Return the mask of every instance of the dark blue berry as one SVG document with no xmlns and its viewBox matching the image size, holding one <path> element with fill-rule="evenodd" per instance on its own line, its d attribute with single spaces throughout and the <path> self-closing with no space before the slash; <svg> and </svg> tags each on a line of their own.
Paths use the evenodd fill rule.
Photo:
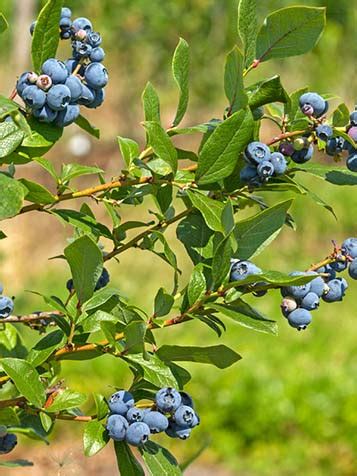
<svg viewBox="0 0 357 476">
<path fill-rule="evenodd" d="M 154 434 L 162 432 L 166 430 L 169 424 L 169 422 L 166 416 L 161 413 L 157 411 L 146 411 L 144 414 L 143 420 L 148 426 L 150 430 L 150 432 Z"/>
<path fill-rule="evenodd" d="M 311 323 L 312 319 L 311 313 L 307 310 L 302 308 L 297 308 L 297 309 L 291 312 L 287 317 L 289 325 L 299 330 L 304 330 Z"/>
<path fill-rule="evenodd" d="M 333 136 L 333 131 L 332 127 L 326 124 L 321 124 L 323 125 L 319 125 L 316 129 L 316 134 L 319 139 L 325 141 L 325 142 Z"/>
<path fill-rule="evenodd" d="M 24 90 L 22 94 L 22 97 L 26 104 L 32 109 L 42 109 L 46 102 L 46 95 L 44 91 L 39 88 L 35 85 L 30 85 L 32 86 L 27 86 Z"/>
<path fill-rule="evenodd" d="M 241 281 L 245 279 L 251 275 L 257 275 L 262 273 L 262 270 L 255 265 L 249 261 L 231 260 L 230 281 L 233 282 L 237 281 Z"/>
<path fill-rule="evenodd" d="M 69 73 L 64 63 L 54 58 L 49 58 L 51 59 L 46 60 L 42 66 L 42 73 L 48 75 L 52 80 L 53 84 L 60 84 L 65 82 L 69 75 Z"/>
<path fill-rule="evenodd" d="M 357 172 L 357 152 L 353 152 L 348 158 L 346 164 L 348 169 L 353 172 Z"/>
<path fill-rule="evenodd" d="M 106 428 L 110 437 L 116 441 L 123 441 L 125 438 L 127 430 L 129 425 L 126 419 L 122 415 L 114 414 L 109 416 L 106 424 Z"/>
<path fill-rule="evenodd" d="M 355 258 L 350 264 L 348 269 L 350 277 L 355 280 L 357 280 L 357 258 Z"/>
<path fill-rule="evenodd" d="M 275 152 L 271 154 L 270 161 L 272 164 L 274 168 L 274 173 L 277 175 L 281 175 L 285 173 L 287 168 L 287 162 L 283 154 L 279 152 Z"/>
<path fill-rule="evenodd" d="M 328 108 L 328 103 L 318 94 L 314 92 L 310 92 L 302 95 L 299 100 L 300 107 L 303 113 L 309 116 L 313 116 L 317 118 L 320 117 L 327 112 Z"/>
<path fill-rule="evenodd" d="M 127 443 L 133 446 L 139 447 L 145 444 L 149 439 L 150 434 L 150 430 L 147 424 L 143 422 L 132 423 L 127 429 L 125 439 Z"/>
<path fill-rule="evenodd" d="M 100 63 L 91 63 L 86 67 L 84 75 L 86 82 L 88 86 L 94 89 L 100 89 L 106 86 L 108 82 L 108 72 L 106 68 Z"/>
<path fill-rule="evenodd" d="M 182 399 L 180 393 L 176 390 L 172 388 L 168 387 L 169 388 L 164 388 L 160 390 L 156 393 L 155 400 L 157 408 L 164 413 L 170 413 L 176 410 L 180 406 Z"/>
<path fill-rule="evenodd" d="M 249 144 L 248 145 L 245 151 L 245 155 L 244 156 L 246 160 L 254 165 L 256 165 L 264 161 L 269 161 L 271 154 L 269 147 L 265 144 L 260 142 L 253 142 Z"/>
<path fill-rule="evenodd" d="M 124 390 L 119 391 L 114 393 L 110 398 L 108 402 L 108 405 L 112 413 L 122 415 L 126 415 L 127 411 L 134 406 L 134 399 L 131 393 Z"/>
<path fill-rule="evenodd" d="M 357 238 L 352 237 L 347 239 L 342 243 L 341 250 L 344 255 L 353 258 L 357 258 Z"/>
</svg>

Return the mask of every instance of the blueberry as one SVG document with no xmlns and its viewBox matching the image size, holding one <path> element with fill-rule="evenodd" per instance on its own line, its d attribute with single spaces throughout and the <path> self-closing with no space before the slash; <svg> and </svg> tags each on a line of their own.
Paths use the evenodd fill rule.
<svg viewBox="0 0 357 476">
<path fill-rule="evenodd" d="M 264 161 L 269 161 L 271 153 L 269 148 L 266 144 L 259 142 L 253 142 L 249 144 L 248 143 L 247 149 L 246 147 L 244 158 L 245 156 L 246 161 L 256 165 Z"/>
<path fill-rule="evenodd" d="M 6 296 L 0 296 L 0 318 L 5 318 L 9 317 L 12 313 L 14 309 L 14 303 L 12 299 Z"/>
<path fill-rule="evenodd" d="M 94 90 L 90 88 L 85 84 L 82 84 L 82 94 L 78 101 L 79 104 L 87 106 L 87 105 L 92 103 L 94 102 L 96 97 L 95 90 Z"/>
<path fill-rule="evenodd" d="M 137 422 L 131 424 L 127 430 L 125 439 L 128 444 L 138 447 L 143 445 L 149 440 L 150 432 L 150 428 L 146 423 L 142 422 Z"/>
<path fill-rule="evenodd" d="M 59 25 L 62 30 L 69 30 L 71 28 L 72 24 L 72 23 L 71 19 L 66 17 L 62 17 L 60 20 L 60 21 Z"/>
<path fill-rule="evenodd" d="M 82 30 L 84 30 L 88 32 L 92 30 L 92 24 L 89 19 L 82 17 L 81 17 L 74 20 L 72 25 L 75 31 Z"/>
<path fill-rule="evenodd" d="M 98 290 L 105 287 L 109 282 L 110 280 L 110 276 L 106 268 L 103 268 L 102 274 L 101 275 L 96 285 L 95 290 Z"/>
<path fill-rule="evenodd" d="M 52 84 L 52 79 L 47 75 L 43 75 L 45 74 L 38 76 L 36 83 L 37 87 L 45 91 L 47 91 L 51 88 Z"/>
<path fill-rule="evenodd" d="M 274 173 L 275 171 L 273 164 L 269 161 L 263 161 L 258 164 L 257 169 L 258 174 L 260 178 L 264 181 L 268 180 Z"/>
<path fill-rule="evenodd" d="M 271 154 L 270 161 L 272 164 L 274 168 L 274 172 L 276 175 L 280 175 L 284 174 L 287 168 L 287 162 L 283 154 L 279 152 L 275 152 Z"/>
<path fill-rule="evenodd" d="M 288 315 L 298 307 L 297 302 L 294 298 L 290 296 L 286 296 L 282 301 L 281 306 L 281 310 L 284 316 L 287 317 L 288 317 Z"/>
<path fill-rule="evenodd" d="M 322 274 L 328 274 L 327 280 L 331 280 L 336 278 L 336 271 L 329 265 L 327 265 L 317 269 L 317 273 Z"/>
<path fill-rule="evenodd" d="M 133 407 L 129 409 L 126 415 L 126 418 L 130 424 L 131 423 L 142 421 L 143 421 L 144 416 L 144 412 L 142 409 L 135 407 Z"/>
<path fill-rule="evenodd" d="M 342 253 L 346 256 L 350 256 L 352 259 L 357 258 L 357 238 L 352 237 L 345 240 L 342 244 L 341 249 Z"/>
<path fill-rule="evenodd" d="M 342 299 L 344 295 L 344 291 L 341 280 L 336 279 L 332 279 L 334 280 L 330 280 L 327 284 L 329 289 L 327 293 L 322 296 L 322 299 L 326 302 L 331 302 L 342 301 Z"/>
<path fill-rule="evenodd" d="M 337 278 L 338 281 L 340 281 L 342 288 L 344 292 L 345 294 L 345 292 L 348 288 L 349 286 L 347 280 L 344 278 Z"/>
<path fill-rule="evenodd" d="M 234 282 L 235 281 L 240 281 L 246 279 L 248 276 L 253 275 L 261 274 L 262 270 L 249 261 L 231 260 L 230 281 Z"/>
<path fill-rule="evenodd" d="M 311 287 L 310 283 L 307 283 L 302 285 L 296 286 L 288 286 L 284 288 L 283 288 L 286 294 L 291 296 L 296 299 L 303 299 L 310 291 Z M 290 272 L 290 276 L 306 276 L 307 273 L 296 271 L 291 273 Z"/>
<path fill-rule="evenodd" d="M 52 110 L 59 111 L 63 111 L 70 104 L 71 98 L 71 93 L 70 89 L 66 86 L 62 84 L 57 84 L 52 87 L 49 91 L 47 95 L 47 103 Z"/>
<path fill-rule="evenodd" d="M 36 25 L 37 22 L 35 21 L 33 21 L 30 26 L 30 30 L 29 28 L 31 36 L 33 35 Z"/>
<path fill-rule="evenodd" d="M 93 90 L 94 96 L 94 100 L 91 102 L 85 104 L 86 107 L 89 108 L 93 109 L 98 107 L 101 106 L 104 101 L 105 97 L 105 93 L 104 89 L 96 89 L 98 90 Z"/>
<path fill-rule="evenodd" d="M 65 65 L 69 74 L 72 74 L 78 65 L 80 63 L 75 58 L 71 58 L 66 61 Z"/>
<path fill-rule="evenodd" d="M 106 68 L 100 63 L 91 63 L 86 67 L 84 75 L 86 81 L 88 85 L 94 89 L 100 89 L 106 86 L 108 82 L 108 73 Z"/>
<path fill-rule="evenodd" d="M 75 105 L 69 105 L 63 110 L 59 112 L 57 117 L 56 120 L 56 124 L 57 126 L 62 128 L 74 123 L 79 116 L 80 114 L 80 108 L 78 105 L 74 104 Z"/>
<path fill-rule="evenodd" d="M 302 300 L 301 303 L 301 307 L 309 311 L 317 309 L 319 306 L 320 300 L 318 295 L 313 292 L 309 292 Z"/>
<path fill-rule="evenodd" d="M 299 151 L 295 151 L 292 155 L 291 157 L 294 162 L 300 164 L 302 164 L 308 161 L 312 158 L 314 150 L 313 145 L 310 145 L 309 148 L 306 148 Z"/>
<path fill-rule="evenodd" d="M 54 58 L 49 58 L 51 59 L 46 60 L 42 66 L 42 73 L 47 75 L 51 77 L 53 84 L 57 84 L 64 83 L 68 77 L 69 73 L 64 63 Z"/>
<path fill-rule="evenodd" d="M 304 93 L 299 99 L 299 102 L 302 112 L 308 116 L 320 117 L 327 112 L 328 108 L 328 103 L 318 94 L 314 92 Z"/>
<path fill-rule="evenodd" d="M 94 48 L 98 47 L 100 46 L 102 42 L 102 38 L 100 34 L 97 32 L 96 32 L 93 31 L 88 33 L 87 38 L 88 43 Z"/>
<path fill-rule="evenodd" d="M 45 105 L 42 109 L 38 109 L 33 111 L 33 115 L 38 121 L 46 123 L 50 123 L 54 122 L 57 116 L 57 111 L 53 111 L 49 106 L 45 104 Z"/>
<path fill-rule="evenodd" d="M 325 290 L 325 283 L 322 277 L 319 276 L 310 282 L 310 292 L 314 293 L 319 297 L 320 297 L 324 294 Z M 316 274 L 315 272 L 311 272 L 308 274 Z"/>
<path fill-rule="evenodd" d="M 105 57 L 105 53 L 102 47 L 96 47 L 92 49 L 92 50 L 89 57 L 92 62 L 101 62 L 103 61 Z"/>
<path fill-rule="evenodd" d="M 345 142 L 343 138 L 332 138 L 327 141 L 326 148 L 326 153 L 331 156 L 334 156 L 341 153 L 343 150 Z"/>
<path fill-rule="evenodd" d="M 294 152 L 295 150 L 293 144 L 289 142 L 282 142 L 279 146 L 279 152 L 286 156 L 290 157 Z"/>
<path fill-rule="evenodd" d="M 71 101 L 72 103 L 78 101 L 82 94 L 82 84 L 79 78 L 75 76 L 71 75 L 72 76 L 69 76 L 65 83 L 65 85 L 69 88 L 71 95 Z"/>
<path fill-rule="evenodd" d="M 348 169 L 353 172 L 357 172 L 357 152 L 353 152 L 348 158 L 346 164 Z"/>
<path fill-rule="evenodd" d="M 182 399 L 180 393 L 176 390 L 172 388 L 168 387 L 169 388 L 163 388 L 159 390 L 156 394 L 155 399 L 156 405 L 159 410 L 165 413 L 169 413 L 174 411 L 180 406 Z"/>
<path fill-rule="evenodd" d="M 67 40 L 71 38 L 71 31 L 69 30 L 62 30 L 60 33 L 60 38 L 63 40 Z"/>
<path fill-rule="evenodd" d="M 243 182 L 249 182 L 253 179 L 257 178 L 258 177 L 257 172 L 257 167 L 251 164 L 248 164 L 243 167 L 240 172 L 240 180 Z"/>
<path fill-rule="evenodd" d="M 121 415 L 114 414 L 109 416 L 106 424 L 106 428 L 110 437 L 116 441 L 123 441 L 125 438 L 127 430 L 129 425 L 126 419 Z"/>
<path fill-rule="evenodd" d="M 0 438 L 0 454 L 6 454 L 10 452 L 14 449 L 17 444 L 17 437 L 16 435 L 11 433 L 7 433 L 6 435 Z"/>
<path fill-rule="evenodd" d="M 304 330 L 311 323 L 312 319 L 311 313 L 307 310 L 302 308 L 298 308 L 290 313 L 287 318 L 288 320 L 289 325 L 299 330 Z"/>
<path fill-rule="evenodd" d="M 26 87 L 31 85 L 29 78 L 30 72 L 24 72 L 18 79 L 17 81 L 16 88 L 18 94 L 22 97 L 23 92 Z"/>
<path fill-rule="evenodd" d="M 349 274 L 352 279 L 357 280 L 357 258 L 356 258 L 350 263 L 349 268 Z"/>
<path fill-rule="evenodd" d="M 72 14 L 71 10 L 69 8 L 65 7 L 64 6 L 61 10 L 61 18 L 71 18 Z"/>
<path fill-rule="evenodd" d="M 323 125 L 319 125 L 316 129 L 316 134 L 319 139 L 324 141 L 326 142 L 327 140 L 332 138 L 333 134 L 333 130 L 330 125 L 325 124 L 321 124 Z"/>
<path fill-rule="evenodd" d="M 26 104 L 32 109 L 41 109 L 45 104 L 46 100 L 46 96 L 45 92 L 34 85 L 31 85 L 26 87 L 23 92 L 22 97 Z"/>
<path fill-rule="evenodd" d="M 347 268 L 347 262 L 346 260 L 342 261 L 338 261 L 340 260 L 330 263 L 330 267 L 338 273 L 339 273 L 343 271 Z"/>
<path fill-rule="evenodd" d="M 179 425 L 179 426 L 187 428 L 192 428 L 198 425 L 199 424 L 199 420 L 195 412 L 191 407 L 183 405 L 180 405 L 175 412 L 173 416 L 174 421 Z"/>
<path fill-rule="evenodd" d="M 357 110 L 355 111 L 353 111 L 350 115 L 350 121 L 351 125 L 356 126 L 357 126 Z"/>
<path fill-rule="evenodd" d="M 180 393 L 182 401 L 181 402 L 182 405 L 188 406 L 192 408 L 194 408 L 194 403 L 192 397 L 186 392 L 181 391 Z"/>
<path fill-rule="evenodd" d="M 352 138 L 353 140 L 353 141 L 357 142 L 357 127 L 355 126 L 351 127 L 348 131 L 348 136 Z"/>
<path fill-rule="evenodd" d="M 73 55 L 76 59 L 80 60 L 80 59 L 89 57 L 91 53 L 92 49 L 92 46 L 86 43 L 79 41 L 77 41 L 73 43 Z"/>
<path fill-rule="evenodd" d="M 165 432 L 170 438 L 179 438 L 183 440 L 184 440 L 188 439 L 191 433 L 191 428 L 187 428 L 187 427 L 183 428 L 178 425 L 173 421 L 169 421 L 169 425 Z"/>
<path fill-rule="evenodd" d="M 112 413 L 121 415 L 125 415 L 129 409 L 133 407 L 135 402 L 134 403 L 134 398 L 131 393 L 124 390 L 119 391 L 114 393 L 110 398 L 108 402 L 108 405 Z"/>
<path fill-rule="evenodd" d="M 66 284 L 66 287 L 69 292 L 73 292 L 74 290 L 74 286 L 73 279 L 69 279 Z"/>
<path fill-rule="evenodd" d="M 169 422 L 166 416 L 161 413 L 157 411 L 147 411 L 144 415 L 143 420 L 148 426 L 150 430 L 150 432 L 154 434 L 162 432 L 166 430 L 169 424 Z"/>
</svg>

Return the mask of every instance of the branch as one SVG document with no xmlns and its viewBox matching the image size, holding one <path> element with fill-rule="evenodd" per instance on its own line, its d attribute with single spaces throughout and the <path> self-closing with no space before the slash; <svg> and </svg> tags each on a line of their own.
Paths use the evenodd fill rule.
<svg viewBox="0 0 357 476">
<path fill-rule="evenodd" d="M 1 323 L 10 323 L 14 324 L 21 323 L 30 323 L 43 320 L 52 320 L 56 317 L 60 317 L 64 315 L 63 314 L 57 311 L 52 311 L 54 312 L 40 312 L 22 316 L 10 316 L 6 318 L 1 320 Z"/>
<path fill-rule="evenodd" d="M 288 138 L 294 137 L 296 136 L 300 136 L 309 131 L 307 130 L 298 130 L 300 131 L 295 131 L 281 134 L 272 138 L 271 140 L 266 143 L 269 147 L 270 146 L 274 144 L 282 141 Z"/>
</svg>

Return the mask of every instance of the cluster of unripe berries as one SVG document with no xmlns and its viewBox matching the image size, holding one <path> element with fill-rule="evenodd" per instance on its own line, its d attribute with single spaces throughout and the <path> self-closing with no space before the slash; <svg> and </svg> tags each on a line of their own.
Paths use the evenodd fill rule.
<svg viewBox="0 0 357 476">
<path fill-rule="evenodd" d="M 14 449 L 17 444 L 17 437 L 15 434 L 9 433 L 7 432 L 7 428 L 1 424 L 0 429 L 0 455 L 9 453 L 10 452 Z"/>
<path fill-rule="evenodd" d="M 162 388 L 156 393 L 154 402 L 149 408 L 141 408 L 135 405 L 135 401 L 133 395 L 126 391 L 122 390 L 115 393 L 111 396 L 108 402 L 109 408 L 111 413 L 107 420 L 106 428 L 110 437 L 116 441 L 125 441 L 130 445 L 138 447 L 143 445 L 149 440 L 150 435 L 165 432 L 167 436 L 173 438 L 186 439 L 190 436 L 192 429 L 200 423 L 199 417 L 195 411 L 193 401 L 190 395 L 185 392 L 179 392 L 173 388 Z"/>
<path fill-rule="evenodd" d="M 316 275 L 316 277 L 309 282 L 302 285 L 281 287 L 281 292 L 283 299 L 281 305 L 282 312 L 291 326 L 299 330 L 303 330 L 311 323 L 312 319 L 311 311 L 316 310 L 319 306 L 321 298 L 324 302 L 330 303 L 342 301 L 348 286 L 348 284 L 345 278 L 337 277 L 337 274 L 347 269 L 351 278 L 357 280 L 357 238 L 349 238 L 343 242 L 340 250 L 335 251 L 330 263 L 319 268 L 314 271 L 301 272 L 297 271 L 290 273 L 291 276 L 297 276 Z M 248 276 L 261 274 L 263 271 L 250 261 L 232 260 L 230 275 L 230 282 L 238 282 L 246 279 Z M 254 293 L 258 297 L 264 295 L 266 291 L 258 291 Z M 261 282 L 254 285 L 252 289 L 254 291 L 254 287 L 265 283 Z"/>
<path fill-rule="evenodd" d="M 97 291 L 103 288 L 108 284 L 110 280 L 110 276 L 109 273 L 106 268 L 103 268 L 102 274 L 101 275 L 97 282 L 96 286 L 95 287 L 95 291 Z M 74 284 L 73 279 L 69 279 L 66 284 L 66 287 L 69 292 L 73 292 L 74 290 Z"/>
<path fill-rule="evenodd" d="M 72 40 L 73 57 L 69 59 L 65 63 L 54 58 L 47 59 L 42 66 L 40 76 L 33 72 L 24 72 L 17 81 L 16 91 L 24 101 L 29 111 L 41 122 L 53 123 L 60 127 L 64 127 L 74 122 L 80 114 L 80 105 L 90 108 L 97 108 L 103 103 L 105 95 L 103 88 L 108 84 L 108 72 L 102 64 L 105 54 L 100 45 L 102 41 L 101 35 L 93 30 L 92 24 L 87 18 L 78 18 L 71 22 L 71 11 L 67 8 L 63 8 L 60 23 L 60 38 Z M 32 34 L 37 24 L 33 23 L 30 30 Z"/>
<path fill-rule="evenodd" d="M 14 304 L 13 300 L 9 297 L 5 296 L 2 295 L 3 291 L 3 287 L 1 283 L 0 284 L 0 319 L 3 319 L 9 317 L 12 313 L 14 309 Z"/>
</svg>

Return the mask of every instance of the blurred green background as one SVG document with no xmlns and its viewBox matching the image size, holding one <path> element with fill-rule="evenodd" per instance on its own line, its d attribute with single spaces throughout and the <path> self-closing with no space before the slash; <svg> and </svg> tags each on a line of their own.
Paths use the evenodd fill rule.
<svg viewBox="0 0 357 476">
<path fill-rule="evenodd" d="M 356 434 L 357 424 L 356 283 L 351 283 L 344 302 L 331 305 L 325 304 L 314 314 L 314 322 L 306 332 L 298 333 L 287 326 L 279 311 L 279 292 L 254 302 L 263 313 L 279 321 L 280 332 L 278 337 L 255 333 L 227 322 L 228 329 L 221 341 L 235 348 L 245 358 L 232 368 L 224 371 L 197 365 L 186 365 L 194 377 L 187 388 L 195 397 L 203 422 L 188 445 L 175 442 L 171 447 L 180 458 L 189 457 L 207 440 L 210 444 L 201 457 L 197 467 L 214 468 L 214 474 L 258 476 L 273 475 L 356 475 Z M 65 138 L 49 155 L 58 167 L 63 162 L 78 161 L 98 164 L 114 175 L 119 172 L 121 164 L 116 142 L 116 135 L 129 136 L 143 143 L 145 137 L 139 124 L 143 118 L 139 96 L 149 79 L 160 92 L 164 123 L 168 125 L 177 104 L 177 92 L 170 74 L 171 56 L 180 35 L 189 42 L 192 50 L 191 101 L 185 125 L 221 116 L 225 106 L 222 81 L 225 55 L 236 42 L 236 0 L 71 0 L 67 0 L 75 16 L 88 16 L 103 36 L 110 76 L 106 102 L 102 108 L 86 115 L 102 130 L 101 142 L 92 141 L 89 154 L 78 157 L 71 143 L 78 133 L 74 126 L 66 131 Z M 336 95 L 332 107 L 344 101 L 352 110 L 357 94 L 356 66 L 357 50 L 356 32 L 357 4 L 348 0 L 330 1 L 304 0 L 303 5 L 327 6 L 328 27 L 318 46 L 306 56 L 265 63 L 249 77 L 247 83 L 279 73 L 288 91 L 307 85 L 313 90 Z M 6 282 L 6 292 L 16 294 L 17 312 L 23 313 L 44 307 L 41 300 L 23 291 L 30 289 L 64 296 L 64 283 L 69 271 L 60 262 L 46 260 L 62 251 L 70 231 L 61 227 L 48 216 L 28 215 L 6 223 L 4 229 L 9 238 L 0 243 L 1 280 Z M 323 198 L 334 206 L 339 221 L 305 197 L 297 197 L 293 211 L 298 227 L 296 232 L 286 228 L 269 249 L 255 260 L 260 267 L 288 272 L 294 269 L 303 269 L 330 253 L 332 238 L 338 241 L 357 234 L 357 193 L 351 188 L 329 186 L 318 180 L 304 181 Z M 150 311 L 157 288 L 162 285 L 170 288 L 171 271 L 151 254 L 130 250 L 120 261 L 109 266 L 113 281 L 131 301 Z M 1 93 L 9 94 L 17 76 L 27 67 L 19 52 L 28 47 L 30 36 L 19 23 L 19 10 L 37 8 L 40 2 L 0 0 L 0 8 L 13 26 L 2 36 L 1 63 L 6 65 L 0 77 Z M 66 382 L 72 389 L 109 394 L 112 386 L 130 384 L 130 375 L 123 365 L 108 356 L 85 363 L 62 363 Z M 157 334 L 159 342 L 209 344 L 217 343 L 216 336 L 196 321 Z M 258 3 L 261 20 L 274 9 L 298 3 L 290 0 L 266 0 Z M 19 168 L 18 175 L 37 178 L 45 183 L 48 179 L 33 165 Z M 190 275 L 191 266 L 179 243 L 175 243 L 184 279 Z M 124 219 L 149 218 L 145 210 L 128 207 L 122 209 Z M 63 424 L 56 432 L 68 443 L 68 430 Z M 69 56 L 69 44 L 61 46 L 61 58 Z M 286 195 L 266 197 L 271 203 L 284 200 Z M 168 235 L 173 243 L 176 234 L 172 229 Z M 321 158 L 317 159 L 331 164 L 331 159 Z M 198 144 L 193 139 L 186 148 Z M 16 455 L 22 457 L 20 445 Z M 275 132 L 264 130 L 266 136 Z"/>
</svg>

